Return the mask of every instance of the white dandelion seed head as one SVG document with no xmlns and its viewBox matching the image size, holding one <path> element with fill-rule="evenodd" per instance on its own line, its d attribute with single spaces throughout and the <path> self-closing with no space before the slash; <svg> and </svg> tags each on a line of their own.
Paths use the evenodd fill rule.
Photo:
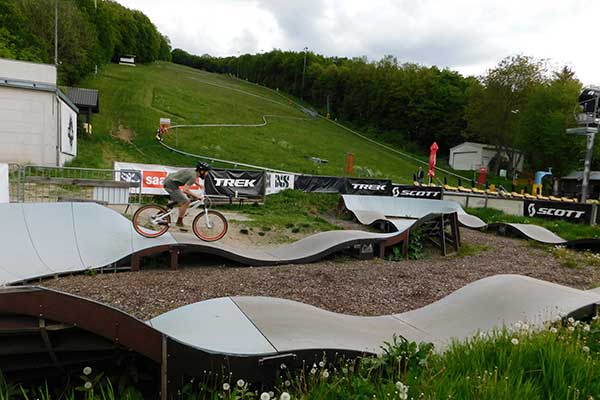
<svg viewBox="0 0 600 400">
<path fill-rule="evenodd" d="M 267 392 L 263 392 L 260 396 L 260 400 L 268 400 L 272 397 Z"/>
<path fill-rule="evenodd" d="M 574 326 L 569 326 L 568 329 L 569 331 L 573 332 L 575 330 Z"/>
<path fill-rule="evenodd" d="M 88 366 L 87 365 L 84 369 L 83 367 L 83 374 L 87 376 L 91 374 L 92 372 L 92 368 Z"/>
<path fill-rule="evenodd" d="M 85 381 L 84 387 L 86 390 L 90 390 L 92 387 L 92 382 L 88 381 L 86 383 Z"/>
<path fill-rule="evenodd" d="M 245 383 L 243 379 L 239 379 L 237 382 L 237 386 L 241 388 L 245 385 Z"/>
<path fill-rule="evenodd" d="M 519 340 L 517 338 L 513 338 L 512 337 L 511 342 L 513 345 L 517 345 L 519 344 Z"/>
<path fill-rule="evenodd" d="M 273 391 L 269 391 L 268 394 L 270 397 L 270 398 L 274 398 L 275 395 Z"/>
<path fill-rule="evenodd" d="M 311 376 L 312 375 L 316 374 L 317 371 L 316 368 L 313 367 L 310 371 Z"/>
<path fill-rule="evenodd" d="M 551 327 L 550 330 L 550 332 L 554 334 L 558 332 L 558 331 L 555 327 Z"/>
<path fill-rule="evenodd" d="M 322 374 L 325 379 L 327 379 L 329 376 L 329 372 L 326 370 L 324 370 Z"/>
<path fill-rule="evenodd" d="M 280 365 L 280 369 L 285 370 L 287 367 L 285 363 L 283 363 Z"/>
<path fill-rule="evenodd" d="M 290 400 L 291 398 L 290 394 L 287 392 L 283 392 L 280 396 L 280 400 Z"/>
<path fill-rule="evenodd" d="M 320 361 L 319 363 L 319 367 L 323 368 L 325 365 L 324 361 Z"/>
<path fill-rule="evenodd" d="M 226 382 L 226 383 L 223 384 L 223 390 L 225 391 L 229 391 L 230 389 L 230 384 Z"/>
<path fill-rule="evenodd" d="M 522 325 L 523 324 L 519 321 L 520 322 L 516 322 L 514 325 L 514 328 L 518 330 L 521 329 Z"/>
<path fill-rule="evenodd" d="M 525 323 L 523 323 L 522 326 L 522 330 L 524 331 L 528 331 L 529 329 L 529 325 Z"/>
<path fill-rule="evenodd" d="M 590 327 L 589 325 L 585 325 L 584 324 L 583 329 L 585 332 L 589 332 L 591 328 Z"/>
<path fill-rule="evenodd" d="M 567 319 L 568 323 L 573 324 L 575 321 L 573 317 L 570 317 Z"/>
<path fill-rule="evenodd" d="M 583 346 L 583 348 L 582 348 L 584 352 L 588 353 L 590 352 L 590 348 L 587 346 Z"/>
<path fill-rule="evenodd" d="M 287 379 L 284 383 L 286 387 L 287 387 L 291 386 L 291 382 L 288 380 Z"/>
</svg>

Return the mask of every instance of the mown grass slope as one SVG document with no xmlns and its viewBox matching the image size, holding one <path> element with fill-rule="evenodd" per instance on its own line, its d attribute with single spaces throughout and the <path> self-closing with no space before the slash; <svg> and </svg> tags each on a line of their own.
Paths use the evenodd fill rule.
<svg viewBox="0 0 600 400">
<path fill-rule="evenodd" d="M 419 165 L 369 142 L 319 117 L 310 117 L 290 101 L 275 91 L 227 76 L 209 73 L 170 63 L 161 62 L 133 67 L 107 64 L 96 76 L 88 78 L 81 86 L 100 90 L 100 114 L 93 115 L 93 135 L 80 134 L 79 157 L 72 163 L 77 166 L 96 167 L 111 167 L 113 161 L 129 161 L 184 166 L 194 164 L 194 158 L 173 153 L 162 147 L 154 137 L 161 116 L 171 118 L 173 124 L 259 124 L 263 122 L 263 115 L 271 115 L 265 127 L 208 127 L 178 129 L 178 141 L 173 133 L 166 136 L 165 143 L 190 153 L 289 171 L 327 175 L 343 175 L 346 153 L 355 153 L 356 175 L 392 179 L 397 182 L 410 182 Z M 316 157 L 328 160 L 327 164 L 315 164 L 309 157 Z"/>
</svg>

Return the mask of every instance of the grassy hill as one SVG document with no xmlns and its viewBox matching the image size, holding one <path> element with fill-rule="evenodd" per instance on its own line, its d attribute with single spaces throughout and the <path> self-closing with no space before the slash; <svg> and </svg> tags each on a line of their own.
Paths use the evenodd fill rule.
<svg viewBox="0 0 600 400">
<path fill-rule="evenodd" d="M 72 165 L 110 168 L 113 161 L 126 161 L 188 166 L 194 163 L 194 158 L 173 153 L 161 146 L 154 137 L 160 117 L 170 117 L 173 124 L 259 124 L 263 122 L 263 115 L 267 115 L 268 125 L 260 127 L 208 127 L 179 129 L 177 144 L 174 132 L 165 138 L 165 143 L 190 153 L 289 171 L 327 175 L 343 175 L 346 153 L 355 153 L 357 175 L 390 178 L 397 182 L 410 182 L 419 164 L 375 145 L 322 118 L 309 116 L 296 105 L 275 91 L 227 76 L 209 73 L 170 63 L 161 62 L 133 67 L 108 64 L 95 76 L 89 78 L 79 86 L 100 89 L 100 114 L 93 116 L 93 135 L 80 134 L 79 155 Z M 316 157 L 328 160 L 328 164 L 315 164 L 309 157 Z M 426 160 L 424 153 L 420 158 Z"/>
</svg>

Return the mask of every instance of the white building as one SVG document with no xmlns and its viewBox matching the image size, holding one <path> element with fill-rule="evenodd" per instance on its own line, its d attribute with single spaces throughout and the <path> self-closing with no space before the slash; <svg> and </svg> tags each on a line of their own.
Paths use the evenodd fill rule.
<svg viewBox="0 0 600 400">
<path fill-rule="evenodd" d="M 57 88 L 57 71 L 55 66 L 51 65 L 0 59 L 0 163 L 8 163 L 31 164 L 47 166 L 62 166 L 77 155 L 77 107 Z"/>
<path fill-rule="evenodd" d="M 454 169 L 459 170 L 478 170 L 482 167 L 489 168 L 490 163 L 497 153 L 494 146 L 485 144 L 470 142 L 465 142 L 450 149 L 449 165 Z M 521 172 L 523 168 L 523 157 L 520 152 L 517 151 L 517 156 L 518 160 L 513 160 L 515 170 Z M 508 161 L 508 156 L 505 152 L 501 153 L 501 157 Z"/>
</svg>

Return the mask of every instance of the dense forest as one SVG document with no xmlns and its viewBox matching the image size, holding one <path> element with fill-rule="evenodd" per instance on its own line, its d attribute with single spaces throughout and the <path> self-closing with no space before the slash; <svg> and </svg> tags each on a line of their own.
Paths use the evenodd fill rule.
<svg viewBox="0 0 600 400">
<path fill-rule="evenodd" d="M 454 71 L 410 63 L 399 63 L 395 57 L 387 56 L 378 61 L 369 61 L 365 58 L 351 58 L 327 57 L 313 53 L 275 50 L 265 53 L 235 57 L 213 57 L 207 54 L 200 56 L 190 54 L 180 48 L 172 51 L 173 62 L 212 72 L 229 74 L 279 90 L 301 98 L 324 114 L 329 113 L 331 117 L 358 127 L 383 140 L 423 154 L 433 141 L 437 141 L 447 156 L 450 147 L 467 140 L 488 143 L 508 154 L 508 159 L 497 159 L 493 169 L 506 168 L 512 176 L 510 159 L 519 159 L 516 149 L 522 151 L 527 169 L 533 171 L 552 167 L 557 174 L 565 174 L 580 167 L 585 141 L 565 135 L 565 129 L 574 124 L 573 116 L 581 86 L 573 71 L 566 67 L 558 69 L 550 67 L 549 61 L 519 55 L 506 58 L 481 77 L 465 77 Z M 596 167 L 600 166 L 599 157 L 595 157 Z"/>
<path fill-rule="evenodd" d="M 101 65 L 116 60 L 123 55 L 135 54 L 137 62 L 151 62 L 157 60 L 170 60 L 171 50 L 168 38 L 160 34 L 148 17 L 139 11 L 128 9 L 113 1 L 105 0 L 59 0 L 58 5 L 58 42 L 59 82 L 63 84 L 74 84 Z M 0 0 L 0 57 L 14 59 L 54 64 L 54 40 L 55 0 Z"/>
</svg>

